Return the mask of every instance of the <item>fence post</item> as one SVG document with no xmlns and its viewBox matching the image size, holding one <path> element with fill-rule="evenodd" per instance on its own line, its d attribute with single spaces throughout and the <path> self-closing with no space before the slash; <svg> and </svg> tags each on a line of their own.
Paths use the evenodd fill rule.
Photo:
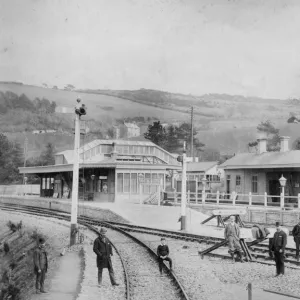
<svg viewBox="0 0 300 300">
<path fill-rule="evenodd" d="M 195 184 L 195 203 L 198 204 L 198 180 L 196 177 Z"/>
<path fill-rule="evenodd" d="M 300 193 L 298 193 L 298 209 L 300 209 Z"/>
<path fill-rule="evenodd" d="M 247 286 L 248 292 L 248 300 L 252 300 L 252 283 L 248 283 L 248 288 Z"/>
<path fill-rule="evenodd" d="M 234 190 L 232 193 L 232 205 L 235 206 L 235 196 L 236 192 Z"/>
<path fill-rule="evenodd" d="M 249 206 L 252 206 L 252 194 L 253 193 L 249 192 Z"/>
<path fill-rule="evenodd" d="M 218 189 L 217 193 L 217 197 L 216 195 L 217 199 L 216 197 L 217 205 L 219 205 L 219 201 L 220 193 Z"/>
<path fill-rule="evenodd" d="M 267 192 L 265 192 L 264 195 L 264 206 L 267 207 Z"/>
<path fill-rule="evenodd" d="M 205 204 L 205 195 L 206 197 L 205 193 L 205 189 L 202 189 L 202 204 Z"/>
</svg>

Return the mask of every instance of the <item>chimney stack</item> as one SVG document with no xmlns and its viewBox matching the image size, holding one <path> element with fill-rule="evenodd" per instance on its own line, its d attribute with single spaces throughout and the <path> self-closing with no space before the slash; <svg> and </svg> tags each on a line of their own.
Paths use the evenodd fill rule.
<svg viewBox="0 0 300 300">
<path fill-rule="evenodd" d="M 289 151 L 289 141 L 290 137 L 286 136 L 281 136 L 280 139 L 280 152 L 285 152 Z"/>
<path fill-rule="evenodd" d="M 261 138 L 257 139 L 258 143 L 258 153 L 261 154 L 267 152 L 267 139 L 265 138 Z"/>
<path fill-rule="evenodd" d="M 116 143 L 114 142 L 112 143 L 112 147 L 111 158 L 112 158 L 116 160 L 118 153 L 117 154 Z"/>
</svg>

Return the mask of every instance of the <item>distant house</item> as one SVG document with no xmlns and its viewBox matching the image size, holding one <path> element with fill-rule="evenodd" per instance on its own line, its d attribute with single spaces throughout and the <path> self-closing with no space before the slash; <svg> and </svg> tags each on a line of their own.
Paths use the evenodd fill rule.
<svg viewBox="0 0 300 300">
<path fill-rule="evenodd" d="M 246 153 L 238 154 L 232 158 L 224 162 L 220 167 L 224 169 L 225 175 L 225 185 L 226 193 L 236 192 L 239 194 L 248 194 L 251 192 L 255 200 L 263 201 L 263 196 L 265 192 L 269 195 L 268 201 L 279 202 L 279 197 L 281 190 L 279 179 L 282 175 L 287 179 L 285 191 L 285 196 L 296 196 L 300 191 L 300 150 L 289 150 L 289 137 L 280 137 L 281 143 L 280 152 L 268 152 L 266 138 L 258 139 L 258 149 L 257 153 Z"/>
<path fill-rule="evenodd" d="M 140 136 L 141 133 L 140 128 L 135 122 L 133 123 L 128 123 L 124 122 L 123 124 L 119 125 L 113 127 L 114 137 L 115 139 L 124 138 L 129 138 L 136 137 Z"/>
</svg>

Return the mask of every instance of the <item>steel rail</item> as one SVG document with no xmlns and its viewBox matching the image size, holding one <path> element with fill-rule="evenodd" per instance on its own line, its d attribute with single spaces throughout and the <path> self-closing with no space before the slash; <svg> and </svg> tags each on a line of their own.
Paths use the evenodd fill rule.
<svg viewBox="0 0 300 300">
<path fill-rule="evenodd" d="M 70 221 L 70 217 L 65 213 L 61 214 L 60 210 L 58 213 L 51 211 L 38 207 L 25 206 L 24 208 L 17 205 L 13 207 L 4 207 L 0 203 L 0 209 L 6 211 L 26 213 L 27 214 L 46 217 L 50 217 L 58 219 Z M 92 220 L 90 222 L 87 217 L 86 220 L 78 220 L 78 223 L 89 228 L 95 233 L 99 234 L 96 228 L 92 226 L 95 225 L 110 228 L 119 232 L 130 238 L 143 247 L 155 258 L 158 264 L 157 255 L 153 250 L 140 240 L 118 227 L 114 225 L 109 222 Z M 183 300 L 188 300 L 190 299 L 185 290 L 183 286 L 174 272 L 168 268 L 165 262 L 163 266 L 167 273 L 173 280 L 173 281 L 179 290 Z M 120 253 L 115 245 L 113 246 L 121 259 L 122 264 L 124 268 L 126 284 L 126 289 L 127 299 L 130 300 L 130 283 L 127 270 L 124 262 Z"/>
</svg>

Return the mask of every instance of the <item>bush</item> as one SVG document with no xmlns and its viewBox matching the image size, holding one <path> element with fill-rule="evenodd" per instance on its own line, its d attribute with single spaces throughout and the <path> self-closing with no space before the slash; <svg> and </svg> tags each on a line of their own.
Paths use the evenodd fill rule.
<svg viewBox="0 0 300 300">
<path fill-rule="evenodd" d="M 20 298 L 20 289 L 15 286 L 16 285 L 10 284 L 9 286 L 2 289 L 1 292 L 0 296 L 0 300 L 4 300 L 8 299 L 13 300 L 19 300 Z"/>
<path fill-rule="evenodd" d="M 7 225 L 8 227 L 13 233 L 17 231 L 18 229 L 17 230 L 17 225 L 10 221 L 8 221 Z"/>
<path fill-rule="evenodd" d="M 21 220 L 17 225 L 17 230 L 19 231 L 23 228 L 23 224 Z"/>
<path fill-rule="evenodd" d="M 4 245 L 4 251 L 6 255 L 10 250 L 10 248 L 7 242 L 5 242 Z"/>
<path fill-rule="evenodd" d="M 32 233 L 31 236 L 32 239 L 37 242 L 38 245 L 39 239 L 44 237 L 41 233 L 40 234 L 36 228 Z"/>
</svg>

